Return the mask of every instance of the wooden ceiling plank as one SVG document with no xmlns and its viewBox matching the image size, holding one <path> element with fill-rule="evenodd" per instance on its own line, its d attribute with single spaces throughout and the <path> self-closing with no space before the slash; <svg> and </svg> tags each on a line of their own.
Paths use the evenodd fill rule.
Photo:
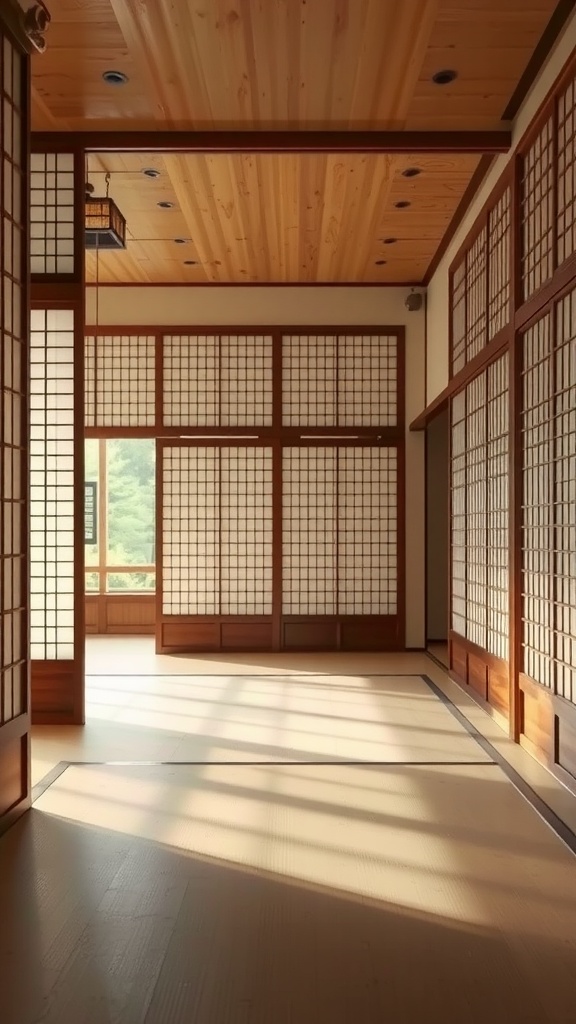
<svg viewBox="0 0 576 1024">
<path fill-rule="evenodd" d="M 430 0 L 424 3 L 419 0 L 405 0 L 389 10 L 389 22 L 385 31 L 388 38 L 386 59 L 371 61 L 377 70 L 377 77 L 368 116 L 370 121 L 391 128 L 403 128 L 420 74 L 438 12 L 439 0 Z M 373 47 L 378 39 L 378 28 L 367 23 L 367 38 Z M 357 90 L 359 105 L 364 91 L 360 86 Z M 379 12 L 382 6 L 375 0 L 372 8 Z"/>
</svg>

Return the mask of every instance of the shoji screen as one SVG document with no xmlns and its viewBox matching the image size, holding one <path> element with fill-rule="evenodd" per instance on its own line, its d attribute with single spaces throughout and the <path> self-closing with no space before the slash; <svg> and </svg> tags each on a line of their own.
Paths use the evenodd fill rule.
<svg viewBox="0 0 576 1024">
<path fill-rule="evenodd" d="M 569 701 L 576 703 L 576 487 L 576 293 L 572 292 L 525 332 L 523 339 L 523 386 L 522 445 L 523 451 L 522 610 L 523 671 L 529 678 Z"/>
<path fill-rule="evenodd" d="M 62 671 L 70 671 L 74 658 L 74 535 L 74 313 L 70 310 L 37 310 L 31 312 L 30 359 L 30 566 L 31 588 L 30 646 L 32 661 L 63 662 Z"/>
<path fill-rule="evenodd" d="M 209 446 L 165 441 L 159 444 L 161 490 L 159 506 L 162 538 L 159 550 L 161 642 L 162 648 L 272 647 L 272 532 L 272 449 L 264 446 Z"/>
<path fill-rule="evenodd" d="M 85 336 L 85 428 L 154 428 L 156 423 L 156 334 L 101 334 Z"/>
<path fill-rule="evenodd" d="M 284 426 L 304 427 L 387 427 L 398 423 L 398 343 L 396 335 L 343 335 L 285 334 L 282 340 L 282 405 Z"/>
<path fill-rule="evenodd" d="M 489 344 L 511 322 L 511 212 L 512 192 L 510 184 L 504 183 L 480 219 L 472 241 L 468 243 L 450 271 L 450 288 L 451 376 L 455 376 Z"/>
<path fill-rule="evenodd" d="M 81 723 L 84 717 L 84 643 L 83 494 L 83 382 L 84 262 L 83 229 L 85 169 L 82 154 L 48 150 L 31 153 L 30 180 L 30 255 L 32 315 L 30 374 L 30 499 L 32 712 L 35 723 Z"/>
<path fill-rule="evenodd" d="M 29 61 L 4 29 L 0 10 L 0 455 L 0 833 L 29 803 L 29 671 L 27 643 L 28 617 L 27 579 L 27 390 L 27 258 L 25 185 L 28 143 L 26 106 L 28 90 Z"/>
<path fill-rule="evenodd" d="M 32 153 L 30 165 L 30 239 L 31 273 L 42 275 L 54 275 L 73 274 L 75 265 L 74 212 L 74 156 L 70 153 Z"/>
<path fill-rule="evenodd" d="M 507 703 L 507 668 L 509 636 L 509 511 L 509 409 L 508 354 L 498 358 L 451 401 L 451 564 L 452 622 L 451 649 L 452 667 L 459 677 L 472 685 L 504 710 Z"/>
<path fill-rule="evenodd" d="M 395 449 L 377 447 L 315 446 L 304 448 L 285 448 L 283 471 L 283 611 L 285 616 L 396 616 L 398 608 L 398 569 L 397 519 L 398 515 L 397 454 Z M 302 628 L 293 625 L 284 631 L 289 636 L 304 635 Z"/>
<path fill-rule="evenodd" d="M 554 120 L 551 114 L 524 157 L 521 199 L 522 207 L 522 250 L 521 265 L 522 297 L 525 302 L 552 276 L 554 268 L 554 234 L 555 230 L 554 215 Z"/>
<path fill-rule="evenodd" d="M 158 576 L 157 633 L 159 649 L 359 649 L 403 646 L 403 348 L 399 331 L 342 331 L 335 328 L 312 331 L 303 329 L 224 332 L 183 331 L 161 337 L 162 401 L 158 465 L 158 542 L 162 565 Z"/>
<path fill-rule="evenodd" d="M 163 405 L 162 424 L 164 428 L 196 428 L 202 426 L 232 428 L 271 426 L 272 422 L 272 336 L 268 334 L 205 335 L 189 334 L 163 336 Z"/>
<path fill-rule="evenodd" d="M 558 195 L 557 208 L 558 265 L 560 265 L 576 252 L 576 83 L 573 79 L 558 99 L 557 182 Z"/>
<path fill-rule="evenodd" d="M 396 334 L 348 334 L 335 332 L 283 334 L 282 343 L 282 426 L 295 437 L 293 444 L 284 443 L 282 471 L 282 643 L 285 648 L 394 646 L 401 643 L 402 624 L 401 593 L 401 547 L 402 485 L 398 442 L 401 434 L 401 352 Z"/>
</svg>

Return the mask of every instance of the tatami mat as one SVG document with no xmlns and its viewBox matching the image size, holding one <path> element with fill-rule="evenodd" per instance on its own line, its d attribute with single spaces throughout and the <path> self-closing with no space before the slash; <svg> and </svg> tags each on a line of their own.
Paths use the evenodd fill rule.
<svg viewBox="0 0 576 1024">
<path fill-rule="evenodd" d="M 576 961 L 576 860 L 494 764 L 402 765 L 208 765 L 70 766 L 38 800 L 37 809 L 4 840 L 14 850 L 19 842 L 30 854 L 14 860 L 9 899 L 30 915 L 2 956 L 17 954 L 36 969 L 32 983 L 12 978 L 0 996 L 0 1004 L 19 988 L 25 1010 L 17 1024 L 109 1024 L 372 1024 L 391 1020 L 396 1024 L 566 1024 L 573 1019 L 574 965 Z"/>
<path fill-rule="evenodd" d="M 371 677 L 338 675 L 308 676 L 223 675 L 219 676 L 108 676 L 91 683 L 88 693 L 88 725 L 86 730 L 36 729 L 39 742 L 32 751 L 40 763 L 34 781 L 38 782 L 58 760 L 157 760 L 206 762 L 321 761 L 477 762 L 489 759 L 421 677 L 384 675 Z"/>
</svg>

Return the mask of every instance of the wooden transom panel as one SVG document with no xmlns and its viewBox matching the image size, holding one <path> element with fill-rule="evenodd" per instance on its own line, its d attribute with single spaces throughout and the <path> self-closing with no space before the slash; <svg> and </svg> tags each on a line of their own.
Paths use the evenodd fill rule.
<svg viewBox="0 0 576 1024">
<path fill-rule="evenodd" d="M 52 23 L 47 36 L 47 53 L 33 59 L 33 129 L 44 130 L 191 128 L 333 128 L 490 129 L 498 126 L 515 88 L 556 7 L 556 0 L 419 0 L 119 0 L 51 0 Z M 458 71 L 457 81 L 442 89 L 432 83 L 433 73 L 447 68 Z M 122 88 L 104 84 L 102 73 L 118 69 L 130 77 Z"/>
<path fill-rule="evenodd" d="M 127 219 L 127 250 L 98 254 L 98 267 L 93 253 L 87 253 L 87 280 L 105 283 L 324 283 L 413 283 L 423 278 L 477 166 L 479 156 L 464 154 L 367 155 L 363 154 L 171 154 L 93 154 L 89 159 L 89 177 L 98 195 L 105 191 L 105 171 L 111 174 L 110 193 Z M 155 168 L 161 175 L 151 179 L 142 173 L 145 168 Z M 421 173 L 411 178 L 402 174 L 408 168 L 418 168 Z M 158 202 L 172 202 L 172 208 L 160 208 Z M 397 202 L 410 204 L 398 209 Z"/>
</svg>

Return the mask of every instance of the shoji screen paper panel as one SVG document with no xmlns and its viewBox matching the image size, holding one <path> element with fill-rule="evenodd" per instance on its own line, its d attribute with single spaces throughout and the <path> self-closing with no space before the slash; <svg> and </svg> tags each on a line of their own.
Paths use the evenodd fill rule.
<svg viewBox="0 0 576 1024">
<path fill-rule="evenodd" d="M 558 99 L 558 132 L 557 151 L 558 155 L 557 176 L 558 197 L 557 202 L 557 261 L 559 266 L 576 253 L 576 83 L 573 79 Z"/>
<path fill-rule="evenodd" d="M 574 439 L 576 430 L 576 292 L 560 300 L 552 314 L 547 314 L 526 332 L 523 339 L 523 545 L 523 671 L 529 678 L 572 703 L 576 703 L 576 464 Z"/>
<path fill-rule="evenodd" d="M 487 652 L 507 662 L 509 655 L 509 489 L 510 485 L 509 460 L 509 361 L 507 355 L 489 366 L 487 372 L 487 514 Z"/>
<path fill-rule="evenodd" d="M 219 335 L 166 335 L 163 339 L 163 426 L 168 428 L 189 427 L 218 427 L 229 428 L 267 426 L 272 425 L 272 337 L 268 335 Z"/>
<path fill-rule="evenodd" d="M 83 721 L 83 606 L 84 579 L 81 539 L 77 531 L 82 529 L 82 463 L 81 408 L 77 406 L 78 376 L 83 370 L 83 355 L 78 321 L 81 315 L 78 309 L 35 309 L 31 313 L 30 360 L 30 584 L 31 591 L 30 646 L 32 665 L 33 720 L 40 722 L 78 723 Z"/>
<path fill-rule="evenodd" d="M 554 268 L 554 236 L 555 232 L 554 215 L 554 121 L 551 115 L 524 156 L 521 194 L 522 216 L 522 244 L 521 265 L 522 297 L 525 302 L 552 276 Z"/>
<path fill-rule="evenodd" d="M 466 422 L 466 479 L 467 501 L 466 530 L 466 575 L 467 579 L 466 638 L 482 649 L 486 650 L 487 576 L 488 537 L 487 532 L 487 491 L 486 372 L 473 380 L 466 390 L 467 417 Z"/>
<path fill-rule="evenodd" d="M 451 629 L 460 636 L 465 638 L 467 625 L 466 602 L 466 523 L 467 501 L 466 464 L 466 392 L 462 391 L 451 400 L 451 559 L 452 573 L 451 596 Z"/>
<path fill-rule="evenodd" d="M 553 364 L 551 316 L 547 315 L 525 334 L 523 340 L 523 386 L 522 447 L 523 451 L 522 594 L 523 628 L 522 635 L 524 672 L 537 682 L 552 689 L 554 682 L 553 662 L 554 650 L 553 628 L 554 624 L 554 520 L 553 489 L 554 437 L 552 385 Z"/>
<path fill-rule="evenodd" d="M 384 427 L 396 425 L 398 415 L 398 400 L 397 337 L 384 335 L 301 335 L 283 335 L 282 343 L 283 363 L 283 425 L 303 427 Z"/>
<path fill-rule="evenodd" d="M 555 446 L 554 498 L 555 522 L 556 642 L 555 646 L 556 668 L 556 693 L 576 705 L 576 292 L 572 291 L 556 307 L 554 414 Z"/>
<path fill-rule="evenodd" d="M 488 262 L 489 266 L 488 285 L 488 342 L 510 323 L 511 280 L 510 250 L 511 244 L 511 190 L 508 186 L 488 216 Z"/>
<path fill-rule="evenodd" d="M 511 321 L 511 187 L 507 184 L 494 199 L 484 214 L 473 239 L 459 256 L 450 272 L 451 290 L 451 377 L 455 376 L 489 344 Z"/>
<path fill-rule="evenodd" d="M 156 421 L 155 395 L 156 347 L 156 336 L 152 334 L 116 335 L 88 335 L 85 340 L 85 428 L 154 428 Z"/>
<path fill-rule="evenodd" d="M 340 445 L 328 447 L 320 445 L 307 447 L 286 447 L 283 453 L 283 532 L 282 536 L 283 634 L 285 646 L 336 646 L 338 629 L 341 633 L 339 646 L 355 646 L 354 635 L 362 636 L 365 644 L 374 647 L 397 639 L 398 591 L 398 457 L 396 448 Z"/>
<path fill-rule="evenodd" d="M 160 646 L 163 650 L 181 648 L 271 647 L 272 630 L 273 569 L 272 562 L 272 450 L 267 446 L 207 446 L 164 442 L 159 444 L 159 470 L 161 474 L 161 492 L 159 496 L 159 520 L 162 524 L 162 554 L 158 593 Z"/>
<path fill-rule="evenodd" d="M 452 667 L 459 677 L 470 683 L 486 699 L 498 705 L 500 710 L 507 711 L 508 693 L 507 664 L 509 653 L 509 413 L 508 354 L 491 364 L 451 401 L 451 537 Z"/>
<path fill-rule="evenodd" d="M 30 551 L 31 607 L 30 630 L 31 656 L 33 660 L 73 661 L 74 655 L 74 330 L 74 313 L 70 310 L 32 310 L 31 317 L 30 357 Z"/>
<path fill-rule="evenodd" d="M 31 269 L 32 275 L 72 275 L 75 269 L 75 228 L 74 155 L 69 153 L 32 153 L 30 168 L 30 247 Z"/>
<path fill-rule="evenodd" d="M 337 523 L 338 517 L 337 494 L 337 448 L 318 447 L 286 448 L 283 453 L 283 595 L 282 606 L 284 615 L 336 615 L 338 609 L 337 546 Z"/>
<path fill-rule="evenodd" d="M 398 547 L 397 540 L 398 516 L 397 453 L 394 448 L 344 447 L 338 450 L 338 612 L 342 615 L 365 616 L 396 616 L 398 608 Z"/>
</svg>

